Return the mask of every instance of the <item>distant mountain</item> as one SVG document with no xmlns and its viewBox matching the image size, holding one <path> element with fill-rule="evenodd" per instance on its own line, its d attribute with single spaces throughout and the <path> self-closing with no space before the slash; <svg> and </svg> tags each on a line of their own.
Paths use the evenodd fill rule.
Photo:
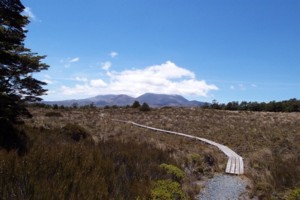
<svg viewBox="0 0 300 200">
<path fill-rule="evenodd" d="M 114 105 L 121 106 L 132 105 L 134 101 L 139 101 L 141 104 L 145 102 L 152 107 L 162 107 L 166 106 L 181 107 L 188 107 L 203 106 L 204 102 L 195 101 L 190 101 L 179 95 L 156 94 L 152 93 L 147 93 L 135 98 L 123 94 L 119 95 L 100 95 L 93 97 L 85 99 L 70 100 L 56 101 L 44 101 L 43 103 L 51 105 L 55 105 L 56 104 L 60 106 L 72 106 L 75 102 L 79 106 L 89 105 L 93 103 L 94 105 L 99 107 L 110 106 Z"/>
<path fill-rule="evenodd" d="M 132 105 L 135 100 L 136 99 L 127 95 L 115 95 L 110 98 L 106 99 L 106 104 L 109 105 L 116 105 L 121 106 Z"/>
<path fill-rule="evenodd" d="M 150 105 L 154 107 L 173 106 L 197 106 L 199 105 L 195 102 L 192 102 L 179 95 L 172 95 L 160 94 L 146 93 L 137 98 L 137 100 L 141 103 L 145 102 Z M 202 102 L 197 102 L 200 103 Z"/>
</svg>

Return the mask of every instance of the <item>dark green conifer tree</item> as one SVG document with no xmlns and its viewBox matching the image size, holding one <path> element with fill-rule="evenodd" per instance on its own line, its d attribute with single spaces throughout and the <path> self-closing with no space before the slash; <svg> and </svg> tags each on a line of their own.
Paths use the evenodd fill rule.
<svg viewBox="0 0 300 200">
<path fill-rule="evenodd" d="M 134 102 L 131 107 L 134 108 L 139 108 L 141 106 L 139 102 L 140 101 L 134 101 Z"/>
<path fill-rule="evenodd" d="M 140 106 L 140 111 L 150 111 L 151 110 L 149 105 L 147 103 L 143 103 L 141 107 Z"/>
<path fill-rule="evenodd" d="M 40 56 L 36 53 L 32 53 L 31 50 L 25 47 L 24 42 L 27 31 L 25 28 L 29 21 L 28 17 L 23 14 L 25 8 L 19 0 L 0 0 L 0 118 L 3 118 L 13 122 L 20 116 L 25 114 L 29 114 L 24 106 L 24 102 L 31 101 L 31 102 L 41 100 L 39 96 L 43 95 L 46 91 L 42 86 L 47 84 L 36 79 L 31 75 L 34 73 L 42 70 L 46 70 L 49 66 L 41 61 L 46 56 Z"/>
</svg>

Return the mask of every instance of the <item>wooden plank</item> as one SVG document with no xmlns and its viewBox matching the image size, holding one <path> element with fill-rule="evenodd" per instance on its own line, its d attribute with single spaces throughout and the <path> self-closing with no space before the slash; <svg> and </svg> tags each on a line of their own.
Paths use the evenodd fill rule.
<svg viewBox="0 0 300 200">
<path fill-rule="evenodd" d="M 244 174 L 244 167 L 243 158 L 241 157 L 239 157 L 240 165 L 240 173 L 238 174 Z"/>
<path fill-rule="evenodd" d="M 236 158 L 234 157 L 232 157 L 232 158 L 231 162 L 232 160 L 231 165 L 230 172 L 231 174 L 235 174 L 236 162 Z"/>
<path fill-rule="evenodd" d="M 221 150 L 228 158 L 228 160 L 225 171 L 226 173 L 237 174 L 243 174 L 244 172 L 244 167 L 243 158 L 240 156 L 235 152 L 228 147 L 224 145 L 217 143 L 207 139 L 190 135 L 173 131 L 170 131 L 156 128 L 147 126 L 130 121 L 121 120 L 113 119 L 113 120 L 118 122 L 129 123 L 135 126 L 152 130 L 180 136 L 187 137 L 187 138 L 199 140 L 206 143 L 214 146 Z"/>
<path fill-rule="evenodd" d="M 236 166 L 234 174 L 240 174 L 240 160 L 238 156 L 235 160 L 236 162 Z"/>
<path fill-rule="evenodd" d="M 231 166 L 232 158 L 233 157 L 229 157 L 229 159 L 228 159 L 225 171 L 226 173 L 230 173 Z"/>
</svg>

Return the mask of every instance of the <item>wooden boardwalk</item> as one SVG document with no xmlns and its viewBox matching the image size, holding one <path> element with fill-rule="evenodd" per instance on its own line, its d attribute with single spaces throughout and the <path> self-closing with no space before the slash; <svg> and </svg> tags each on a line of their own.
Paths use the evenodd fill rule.
<svg viewBox="0 0 300 200">
<path fill-rule="evenodd" d="M 180 136 L 192 139 L 199 140 L 208 144 L 212 145 L 216 147 L 220 150 L 228 157 L 228 161 L 226 167 L 225 172 L 231 174 L 238 174 L 236 175 L 244 174 L 244 167 L 243 158 L 240 156 L 235 152 L 226 146 L 223 145 L 204 138 L 194 136 L 182 133 L 171 131 L 156 128 L 147 126 L 130 121 L 119 120 L 113 119 L 115 121 L 127 123 L 140 127 L 156 131 Z"/>
</svg>

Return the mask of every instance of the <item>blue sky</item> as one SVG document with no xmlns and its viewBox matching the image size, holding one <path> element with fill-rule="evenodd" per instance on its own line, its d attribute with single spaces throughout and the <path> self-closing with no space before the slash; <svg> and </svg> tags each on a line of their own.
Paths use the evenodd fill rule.
<svg viewBox="0 0 300 200">
<path fill-rule="evenodd" d="M 300 98 L 300 11 L 300 0 L 292 0 L 173 0 L 74 0 L 70 1 L 52 0 L 24 0 L 23 3 L 26 7 L 25 14 L 31 18 L 25 45 L 41 55 L 47 55 L 45 62 L 50 65 L 49 70 L 34 74 L 36 78 L 47 82 L 48 95 L 42 97 L 46 100 L 55 100 L 84 98 L 102 94 L 127 94 L 133 96 L 137 96 L 147 92 L 175 94 L 180 94 L 187 98 L 210 102 L 215 98 L 218 102 L 241 101 L 260 101 L 284 100 L 292 98 Z"/>
</svg>

